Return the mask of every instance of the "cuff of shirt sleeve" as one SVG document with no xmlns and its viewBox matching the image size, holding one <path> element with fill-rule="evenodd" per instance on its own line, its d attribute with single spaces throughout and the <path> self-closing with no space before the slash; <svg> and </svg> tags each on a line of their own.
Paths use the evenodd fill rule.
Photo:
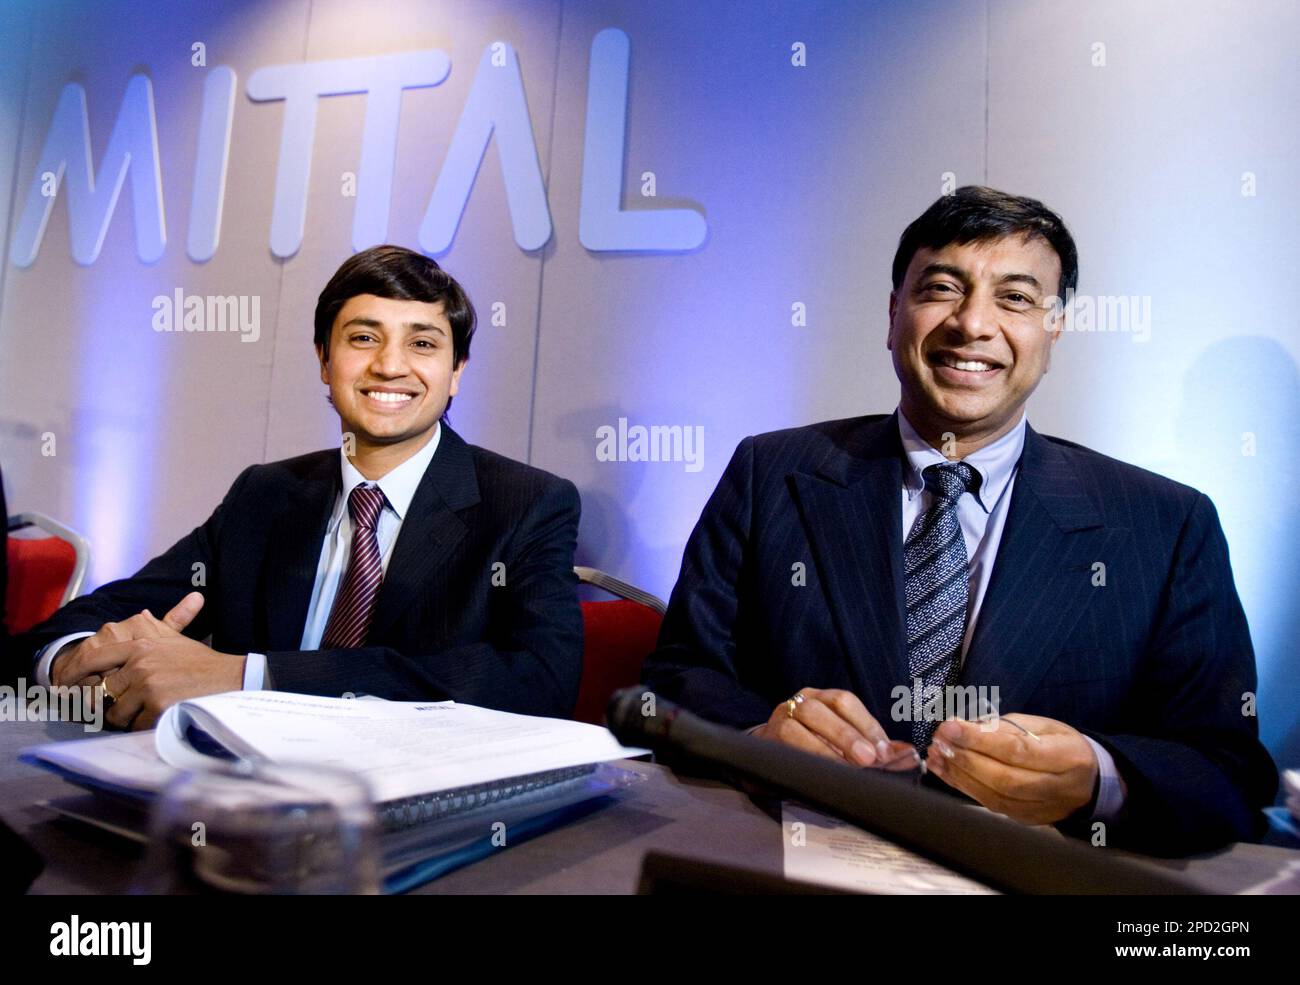
<svg viewBox="0 0 1300 985">
<path fill-rule="evenodd" d="M 1124 793 L 1118 771 L 1113 758 L 1105 748 L 1090 737 L 1085 736 L 1096 756 L 1099 770 L 1098 790 L 1092 816 L 1094 820 L 1114 822 L 1119 816 L 1124 804 Z"/>
<path fill-rule="evenodd" d="M 80 632 L 63 636 L 53 641 L 36 654 L 34 665 L 34 676 L 38 685 L 49 687 L 52 683 L 50 673 L 54 659 L 64 647 L 71 643 L 95 635 L 91 632 Z"/>
<path fill-rule="evenodd" d="M 266 658 L 264 654 L 250 653 L 246 655 L 246 662 L 244 671 L 243 690 L 260 690 L 269 688 L 269 675 L 266 668 Z"/>
</svg>

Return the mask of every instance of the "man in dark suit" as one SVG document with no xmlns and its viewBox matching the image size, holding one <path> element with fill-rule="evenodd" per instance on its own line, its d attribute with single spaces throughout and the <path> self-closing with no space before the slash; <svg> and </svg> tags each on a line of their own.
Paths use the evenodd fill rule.
<svg viewBox="0 0 1300 985">
<path fill-rule="evenodd" d="M 1037 201 L 969 186 L 939 200 L 904 232 L 894 264 L 888 341 L 902 393 L 896 413 L 837 421 L 747 438 L 739 446 L 690 539 L 656 651 L 645 666 L 644 680 L 661 694 L 715 721 L 858 766 L 892 765 L 911 743 L 940 784 L 1027 824 L 1048 824 L 1103 844 L 1179 855 L 1254 836 L 1276 788 L 1276 768 L 1256 736 L 1254 655 L 1215 509 L 1198 491 L 1027 427 L 1023 405 L 1047 370 L 1063 324 L 1060 299 L 1078 280 L 1075 246 L 1061 219 Z"/>
<path fill-rule="evenodd" d="M 36 658 L 36 677 L 60 684 L 101 681 L 111 704 L 106 719 L 117 727 L 148 728 L 174 702 L 206 693 L 262 687 L 320 695 L 369 694 L 392 699 L 449 699 L 522 713 L 567 716 L 576 699 L 581 669 L 582 624 L 572 566 L 580 506 L 573 483 L 466 443 L 446 423 L 445 414 L 465 368 L 475 321 L 472 306 L 460 286 L 431 260 L 409 250 L 385 245 L 346 260 L 322 293 L 316 309 L 315 342 L 322 379 L 342 423 L 343 447 L 245 469 L 209 519 L 134 575 L 72 602 L 23 639 Z"/>
</svg>

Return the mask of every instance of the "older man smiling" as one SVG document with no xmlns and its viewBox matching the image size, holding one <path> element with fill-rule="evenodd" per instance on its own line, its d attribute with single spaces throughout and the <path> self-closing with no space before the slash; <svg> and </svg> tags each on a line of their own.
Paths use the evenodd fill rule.
<svg viewBox="0 0 1300 985">
<path fill-rule="evenodd" d="M 810 752 L 865 767 L 896 766 L 910 744 L 940 784 L 1026 824 L 1053 824 L 1098 843 L 1177 855 L 1256 835 L 1278 779 L 1253 717 L 1254 655 L 1214 506 L 1198 491 L 1028 427 L 1024 405 L 1048 370 L 1062 330 L 1059 304 L 1079 276 L 1075 244 L 1060 217 L 1036 200 L 967 186 L 936 202 L 904 231 L 894 259 L 886 341 L 902 391 L 896 413 L 820 423 L 742 440 L 688 543 L 655 655 L 647 663 L 643 679 L 662 694 L 707 717 Z M 983 723 L 946 715 L 952 690 L 997 695 L 1000 704 Z"/>
</svg>

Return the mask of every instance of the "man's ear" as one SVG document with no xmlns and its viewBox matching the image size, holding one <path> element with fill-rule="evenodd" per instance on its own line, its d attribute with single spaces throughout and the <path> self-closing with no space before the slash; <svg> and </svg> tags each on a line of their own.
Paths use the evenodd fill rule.
<svg viewBox="0 0 1300 985">
<path fill-rule="evenodd" d="M 320 366 L 320 380 L 328 386 L 330 382 L 327 367 L 328 364 L 325 356 L 324 347 L 319 344 L 315 345 L 316 352 Z"/>
<path fill-rule="evenodd" d="M 467 356 L 454 370 L 451 376 L 449 391 L 449 397 L 454 397 L 459 392 L 459 384 L 461 376 L 468 362 Z"/>
<path fill-rule="evenodd" d="M 1053 350 L 1063 333 L 1064 317 L 1064 309 L 1062 304 L 1054 298 L 1054 303 L 1045 322 L 1044 330 L 1049 332 L 1050 337 L 1049 344 L 1045 357 L 1043 372 L 1048 372 L 1050 368 Z"/>
<path fill-rule="evenodd" d="M 893 345 L 893 327 L 898 301 L 896 291 L 891 290 L 889 298 L 888 312 L 889 316 L 889 324 L 887 332 L 886 344 L 886 348 L 892 351 Z"/>
</svg>

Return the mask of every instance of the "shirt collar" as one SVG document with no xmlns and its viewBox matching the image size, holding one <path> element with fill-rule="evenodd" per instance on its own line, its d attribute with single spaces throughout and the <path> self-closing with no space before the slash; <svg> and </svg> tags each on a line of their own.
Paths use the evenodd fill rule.
<svg viewBox="0 0 1300 985">
<path fill-rule="evenodd" d="M 386 500 L 386 508 L 392 509 L 400 521 L 404 519 L 421 481 L 439 445 L 441 436 L 441 423 L 435 426 L 435 434 L 421 449 L 405 461 L 374 482 L 382 491 Z M 356 468 L 341 447 L 340 452 L 342 486 L 341 509 L 336 508 L 333 525 L 340 521 L 352 490 L 357 486 L 369 481 Z"/>
<path fill-rule="evenodd" d="M 1027 419 L 1022 409 L 1019 421 L 1008 433 L 962 459 L 979 473 L 981 481 L 973 496 L 987 514 L 998 501 L 1011 479 L 1023 449 Z M 934 448 L 920 436 L 900 408 L 897 411 L 898 427 L 905 455 L 903 482 L 909 501 L 924 489 L 923 470 L 930 465 L 949 461 L 940 451 Z"/>
</svg>

